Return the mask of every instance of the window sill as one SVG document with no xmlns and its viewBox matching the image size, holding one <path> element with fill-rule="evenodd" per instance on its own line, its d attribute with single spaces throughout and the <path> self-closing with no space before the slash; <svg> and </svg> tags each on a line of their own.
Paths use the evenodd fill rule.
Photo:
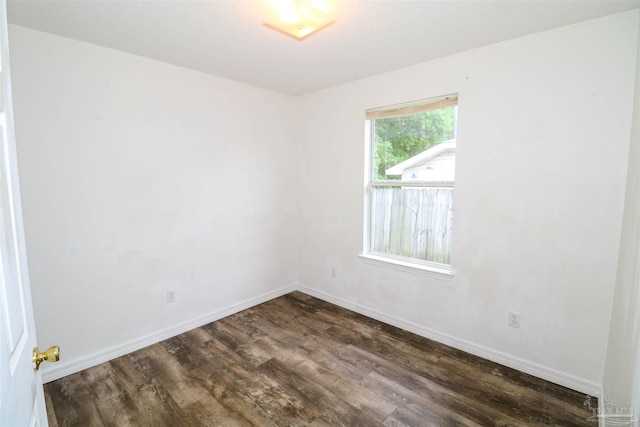
<svg viewBox="0 0 640 427">
<path fill-rule="evenodd" d="M 359 256 L 363 262 L 381 267 L 389 268 L 413 274 L 426 276 L 442 280 L 446 280 L 450 281 L 454 276 L 454 270 L 447 266 L 435 266 L 419 264 L 395 259 L 371 254 L 361 254 Z"/>
</svg>

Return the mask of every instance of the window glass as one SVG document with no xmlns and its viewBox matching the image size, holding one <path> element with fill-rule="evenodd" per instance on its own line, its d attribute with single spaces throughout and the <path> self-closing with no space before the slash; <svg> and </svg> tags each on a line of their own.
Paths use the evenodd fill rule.
<svg viewBox="0 0 640 427">
<path fill-rule="evenodd" d="M 457 96 L 451 95 L 415 103 L 372 110 L 367 112 L 370 139 L 369 143 L 371 164 L 369 173 L 368 212 L 368 233 L 365 250 L 371 254 L 426 264 L 432 263 L 450 265 L 450 260 L 456 149 Z"/>
</svg>

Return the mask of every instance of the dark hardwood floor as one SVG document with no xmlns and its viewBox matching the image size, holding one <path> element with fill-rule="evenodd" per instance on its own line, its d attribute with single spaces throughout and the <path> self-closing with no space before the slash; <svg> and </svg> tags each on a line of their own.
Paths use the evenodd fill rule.
<svg viewBox="0 0 640 427">
<path fill-rule="evenodd" d="M 346 310 L 298 292 L 294 292 L 122 357 L 44 385 L 50 426 L 387 426 L 596 425 L 586 419 L 593 414 L 583 406 L 585 395 L 448 347 Z"/>
</svg>

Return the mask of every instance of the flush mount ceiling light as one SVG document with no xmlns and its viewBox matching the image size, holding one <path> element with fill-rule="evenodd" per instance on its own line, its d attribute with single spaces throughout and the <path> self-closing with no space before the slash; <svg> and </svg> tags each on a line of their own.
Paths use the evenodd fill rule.
<svg viewBox="0 0 640 427">
<path fill-rule="evenodd" d="M 277 22 L 273 23 L 266 22 L 263 24 L 267 27 L 292 37 L 300 41 L 331 25 L 336 22 L 326 16 L 322 9 L 323 2 L 316 0 L 281 0 L 272 2 L 278 11 Z"/>
</svg>

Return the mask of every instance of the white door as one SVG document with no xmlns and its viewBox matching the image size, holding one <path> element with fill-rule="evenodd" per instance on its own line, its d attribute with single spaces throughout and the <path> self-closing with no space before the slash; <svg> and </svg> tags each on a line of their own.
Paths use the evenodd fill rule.
<svg viewBox="0 0 640 427">
<path fill-rule="evenodd" d="M 32 354 L 36 341 L 23 230 L 21 204 L 19 190 L 9 67 L 8 35 L 5 0 L 1 0 L 0 13 L 0 42 L 1 46 L 0 67 L 1 76 L 0 81 L 0 214 L 0 354 L 0 426 L 24 427 L 33 426 L 48 426 L 47 422 L 41 376 L 34 368 Z"/>
</svg>

